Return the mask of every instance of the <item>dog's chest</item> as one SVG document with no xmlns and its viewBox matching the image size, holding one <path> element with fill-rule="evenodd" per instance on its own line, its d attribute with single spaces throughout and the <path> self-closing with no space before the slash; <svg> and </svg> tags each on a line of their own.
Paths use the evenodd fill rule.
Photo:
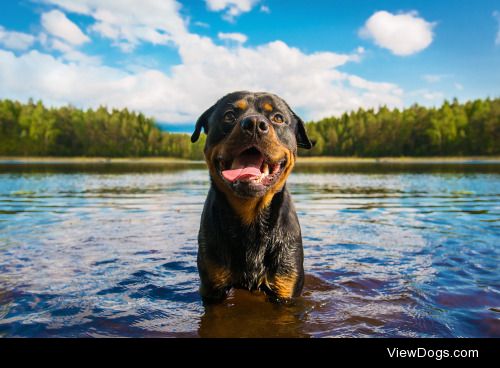
<svg viewBox="0 0 500 368">
<path fill-rule="evenodd" d="M 274 265 L 276 258 L 275 245 L 273 241 L 274 237 L 269 233 L 264 233 L 255 228 L 250 228 L 243 232 L 238 239 L 233 239 L 230 258 L 231 270 L 233 277 L 233 282 L 240 287 L 251 290 L 257 289 L 266 282 L 267 277 L 273 272 Z"/>
</svg>

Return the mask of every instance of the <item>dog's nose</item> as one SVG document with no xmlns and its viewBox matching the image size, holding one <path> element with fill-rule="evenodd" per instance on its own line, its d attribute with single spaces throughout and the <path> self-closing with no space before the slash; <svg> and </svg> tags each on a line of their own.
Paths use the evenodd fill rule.
<svg viewBox="0 0 500 368">
<path fill-rule="evenodd" d="M 264 120 L 260 120 L 257 125 L 258 132 L 261 134 L 267 134 L 267 133 L 269 130 L 269 124 Z"/>
<path fill-rule="evenodd" d="M 253 135 L 256 130 L 259 135 L 267 134 L 269 130 L 269 125 L 267 121 L 263 118 L 261 118 L 258 116 L 250 116 L 241 120 L 241 127 L 243 131 L 249 134 Z"/>
<path fill-rule="evenodd" d="M 258 117 L 252 116 L 248 117 L 247 117 L 241 120 L 241 128 L 242 128 L 244 132 L 251 134 L 255 133 L 254 132 L 255 125 L 257 118 Z"/>
</svg>

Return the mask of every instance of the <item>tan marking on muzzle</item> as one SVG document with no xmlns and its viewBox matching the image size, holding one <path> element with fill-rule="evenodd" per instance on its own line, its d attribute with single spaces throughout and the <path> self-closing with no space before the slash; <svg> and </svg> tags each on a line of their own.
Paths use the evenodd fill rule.
<svg viewBox="0 0 500 368">
<path fill-rule="evenodd" d="M 279 192 L 283 187 L 295 164 L 295 153 L 281 144 L 276 135 L 275 131 L 271 128 L 265 140 L 260 146 L 263 150 L 273 162 L 277 162 L 286 159 L 286 164 L 281 173 L 279 178 L 267 191 L 262 197 L 248 198 L 242 198 L 236 195 L 230 187 L 224 182 L 215 166 L 215 162 L 221 157 L 225 157 L 225 149 L 233 150 L 241 140 L 241 133 L 238 127 L 232 133 L 221 142 L 208 149 L 205 153 L 205 157 L 212 179 L 219 190 L 223 192 L 232 208 L 240 218 L 243 224 L 248 225 L 254 222 L 257 216 L 269 205 L 275 194 Z"/>
</svg>

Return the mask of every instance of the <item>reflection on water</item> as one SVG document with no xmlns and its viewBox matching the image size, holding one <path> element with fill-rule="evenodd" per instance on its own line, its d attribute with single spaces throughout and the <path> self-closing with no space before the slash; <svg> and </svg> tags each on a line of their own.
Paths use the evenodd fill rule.
<svg viewBox="0 0 500 368">
<path fill-rule="evenodd" d="M 203 165 L 58 165 L 0 165 L 0 336 L 283 336 L 306 337 L 341 336 L 500 336 L 500 282 L 499 273 L 500 165 L 491 164 L 461 165 L 422 165 L 348 164 L 299 166 L 289 181 L 301 223 L 305 249 L 306 282 L 303 296 L 290 305 L 278 305 L 267 302 L 262 294 L 236 290 L 221 304 L 204 308 L 197 292 L 196 239 L 202 207 L 208 187 L 208 177 Z"/>
</svg>

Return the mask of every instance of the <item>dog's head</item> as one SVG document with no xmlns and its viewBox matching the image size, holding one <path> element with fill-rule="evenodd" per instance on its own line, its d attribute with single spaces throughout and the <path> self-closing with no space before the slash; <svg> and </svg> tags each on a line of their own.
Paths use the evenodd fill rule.
<svg viewBox="0 0 500 368">
<path fill-rule="evenodd" d="M 212 179 L 219 189 L 228 194 L 243 198 L 258 198 L 270 193 L 275 193 L 282 188 L 295 162 L 297 147 L 310 149 L 312 144 L 307 135 L 303 121 L 293 112 L 284 100 L 270 93 L 255 93 L 243 91 L 228 94 L 203 113 L 197 122 L 190 141 L 195 142 L 203 129 L 207 136 L 204 152 Z"/>
</svg>

